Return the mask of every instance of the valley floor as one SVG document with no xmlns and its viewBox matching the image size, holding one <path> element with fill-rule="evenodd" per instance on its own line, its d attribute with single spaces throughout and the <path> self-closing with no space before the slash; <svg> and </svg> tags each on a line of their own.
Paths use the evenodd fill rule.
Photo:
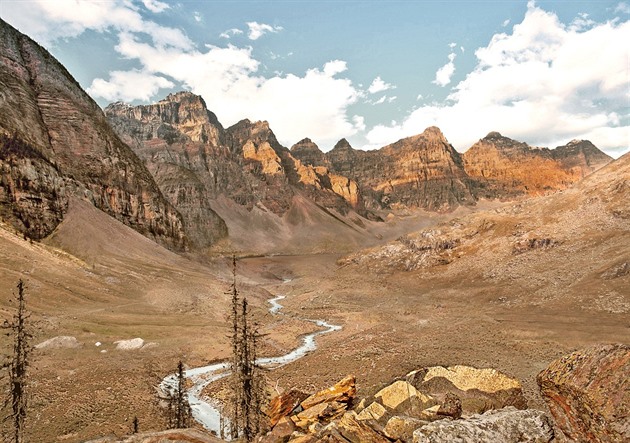
<svg viewBox="0 0 630 443">
<path fill-rule="evenodd" d="M 460 262 L 426 267 L 413 271 L 398 271 L 353 264 L 336 254 L 242 258 L 238 266 L 238 286 L 249 297 L 264 336 L 262 356 L 280 355 L 296 347 L 300 336 L 317 328 L 300 318 L 323 319 L 343 326 L 343 330 L 318 337 L 318 350 L 295 362 L 267 373 L 271 387 L 280 390 L 294 387 L 310 392 L 330 385 L 348 374 L 356 375 L 359 396 L 369 396 L 394 379 L 423 366 L 462 364 L 495 368 L 522 381 L 531 407 L 544 409 L 534 377 L 554 359 L 573 350 L 595 343 L 629 342 L 630 294 L 622 292 L 629 275 L 606 281 L 590 278 L 611 264 L 595 261 L 596 273 L 579 261 L 561 266 L 559 260 L 568 255 L 562 248 L 531 252 L 505 261 L 471 264 L 475 256 L 459 258 Z M 0 238 L 2 301 L 0 308 L 4 318 L 10 315 L 9 295 L 18 278 L 26 278 L 36 344 L 55 336 L 74 336 L 81 347 L 36 349 L 33 354 L 29 432 L 30 441 L 80 442 L 101 436 L 129 434 L 136 416 L 143 431 L 165 428 L 155 389 L 162 377 L 175 370 L 179 358 L 192 368 L 229 357 L 226 321 L 229 303 L 230 266 L 228 258 L 216 258 L 201 264 L 161 249 L 122 225 L 105 221 L 88 207 L 71 215 L 45 244 L 30 243 L 4 229 Z M 628 252 L 627 231 L 611 243 L 589 253 L 610 255 L 613 265 Z M 562 267 L 575 268 L 589 278 L 578 277 L 554 297 L 539 288 L 554 288 L 569 271 Z M 146 346 L 135 350 L 117 350 L 115 341 L 142 337 Z M 285 316 L 272 316 L 266 300 L 282 294 Z M 507 265 L 515 260 L 532 275 L 513 278 Z M 75 234 L 81 225 L 82 237 Z"/>
</svg>

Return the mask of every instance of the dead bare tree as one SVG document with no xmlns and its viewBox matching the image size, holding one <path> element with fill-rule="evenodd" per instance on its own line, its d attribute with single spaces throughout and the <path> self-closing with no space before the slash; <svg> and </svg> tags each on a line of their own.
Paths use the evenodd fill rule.
<svg viewBox="0 0 630 443">
<path fill-rule="evenodd" d="M 231 338 L 232 352 L 232 368 L 231 399 L 229 407 L 230 429 L 230 435 L 233 440 L 242 437 L 246 442 L 251 442 L 260 431 L 263 423 L 262 407 L 265 396 L 265 386 L 263 370 L 256 362 L 258 341 L 260 336 L 256 324 L 251 321 L 251 314 L 247 298 L 239 296 L 236 284 L 236 258 L 233 256 L 232 265 L 233 281 L 231 285 L 231 312 L 232 334 Z"/>
<path fill-rule="evenodd" d="M 186 428 L 190 426 L 190 422 L 192 414 L 188 398 L 184 368 L 182 361 L 180 360 L 178 364 L 175 383 L 168 389 L 169 427 L 171 429 Z"/>
<path fill-rule="evenodd" d="M 24 442 L 24 435 L 28 401 L 27 390 L 27 370 L 30 362 L 29 357 L 32 348 L 31 343 L 32 336 L 27 326 L 27 321 L 31 314 L 26 310 L 25 289 L 24 282 L 20 279 L 17 284 L 17 311 L 11 320 L 4 321 L 3 328 L 11 331 L 6 334 L 13 337 L 13 352 L 8 361 L 3 364 L 3 369 L 8 369 L 9 377 L 9 387 L 4 406 L 10 410 L 9 414 L 5 417 L 5 421 L 11 420 L 13 431 L 9 441 L 20 443 Z"/>
</svg>

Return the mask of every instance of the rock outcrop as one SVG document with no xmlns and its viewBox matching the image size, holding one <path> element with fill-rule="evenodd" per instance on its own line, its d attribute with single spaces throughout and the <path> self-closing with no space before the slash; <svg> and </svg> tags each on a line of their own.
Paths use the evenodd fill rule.
<svg viewBox="0 0 630 443">
<path fill-rule="evenodd" d="M 444 409 L 451 409 L 453 401 L 447 401 L 448 394 L 454 395 L 461 400 L 461 412 L 464 417 L 494 409 L 500 409 L 508 406 L 512 406 L 524 410 L 527 406 L 527 401 L 523 395 L 522 387 L 519 381 L 491 368 L 481 369 L 457 365 L 459 366 L 445 367 L 439 366 L 427 368 L 409 373 L 406 378 L 416 389 L 422 392 L 430 392 L 433 397 L 441 403 L 448 402 Z"/>
<path fill-rule="evenodd" d="M 540 195 L 564 189 L 613 160 L 588 141 L 573 141 L 566 145 L 553 149 L 531 147 L 525 143 L 519 142 L 503 136 L 497 132 L 492 132 L 468 149 L 463 155 L 464 167 L 467 174 L 476 180 L 479 186 L 476 192 L 477 197 L 507 199 L 522 195 Z"/>
<path fill-rule="evenodd" d="M 566 436 L 573 441 L 617 443 L 630 441 L 630 346 L 622 344 L 595 346 L 572 353 L 553 362 L 537 376 L 537 380 L 543 397 L 547 403 L 557 425 Z"/>
<path fill-rule="evenodd" d="M 322 207 L 344 214 L 351 210 L 366 215 L 358 187 L 351 179 L 328 172 L 327 168 L 310 166 L 293 157 L 290 151 L 279 143 L 267 122 L 243 120 L 225 130 L 214 114 L 208 110 L 202 98 L 189 92 L 179 92 L 151 105 L 133 106 L 118 102 L 108 106 L 105 111 L 112 126 L 124 141 L 128 143 L 145 162 L 164 194 L 183 216 L 187 231 L 193 246 L 206 247 L 227 236 L 227 224 L 212 208 L 213 200 L 226 197 L 251 211 L 255 206 L 281 217 L 291 209 L 296 196 L 305 195 Z"/>
<path fill-rule="evenodd" d="M 2 89 L 0 104 L 0 216 L 31 238 L 40 239 L 50 234 L 64 217 L 70 196 L 81 198 L 138 231 L 172 248 L 181 249 L 185 247 L 186 239 L 181 216 L 163 196 L 150 173 L 129 147 L 111 130 L 106 118 L 96 103 L 85 93 L 64 67 L 39 45 L 0 19 L 0 82 Z"/>
<path fill-rule="evenodd" d="M 442 420 L 430 423 L 413 432 L 413 443 L 450 443 L 456 441 L 462 443 L 497 442 L 506 443 L 550 443 L 554 437 L 553 429 L 543 412 L 534 410 L 518 410 L 512 406 L 497 410 L 491 410 L 481 415 L 475 415 L 466 420 Z"/>
<path fill-rule="evenodd" d="M 338 142 L 332 150 L 325 154 L 323 164 L 329 165 L 332 172 L 346 176 L 356 181 L 369 206 L 375 209 L 403 207 L 415 207 L 433 210 L 447 210 L 462 204 L 474 204 L 475 200 L 473 193 L 475 185 L 465 173 L 461 157 L 448 142 L 439 129 L 431 126 L 417 136 L 406 138 L 375 151 L 360 151 L 353 149 L 345 138 Z M 306 155 L 296 150 L 296 154 L 306 162 L 314 158 L 321 163 L 310 149 Z"/>
<path fill-rule="evenodd" d="M 530 410 L 520 410 L 511 405 L 526 407 L 519 382 L 492 369 L 479 369 L 463 366 L 455 366 L 450 368 L 433 367 L 411 372 L 406 377 L 383 388 L 371 397 L 363 399 L 355 405 L 356 390 L 354 377 L 348 376 L 335 385 L 310 396 L 297 407 L 294 391 L 275 397 L 269 412 L 272 430 L 260 439 L 260 443 L 297 442 L 330 442 L 383 443 L 396 441 L 401 443 L 458 441 L 455 436 L 463 438 L 464 442 L 498 441 L 507 442 L 549 442 L 553 437 L 553 430 L 543 412 Z M 279 417 L 278 411 L 283 411 L 287 416 Z"/>
</svg>

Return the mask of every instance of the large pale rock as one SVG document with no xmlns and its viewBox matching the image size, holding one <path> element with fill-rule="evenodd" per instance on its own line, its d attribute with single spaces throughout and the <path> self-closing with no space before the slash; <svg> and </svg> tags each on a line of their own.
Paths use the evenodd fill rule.
<svg viewBox="0 0 630 443">
<path fill-rule="evenodd" d="M 413 443 L 483 443 L 487 442 L 506 443 L 549 443 L 554 437 L 553 429 L 544 413 L 534 410 L 518 410 L 513 407 L 507 407 L 503 409 L 489 411 L 482 415 L 475 415 L 465 420 L 439 420 L 426 425 L 413 432 Z"/>
<path fill-rule="evenodd" d="M 301 403 L 304 410 L 308 409 L 319 403 L 335 401 L 348 404 L 351 403 L 356 395 L 356 381 L 354 376 L 349 375 L 333 386 L 310 396 Z"/>
<path fill-rule="evenodd" d="M 40 343 L 35 346 L 36 349 L 49 349 L 72 348 L 78 348 L 83 345 L 74 337 L 70 336 L 57 336 Z"/>
<path fill-rule="evenodd" d="M 351 412 L 344 414 L 337 424 L 337 429 L 342 436 L 348 441 L 352 443 L 389 443 L 389 440 L 383 435 L 379 433 L 362 421 L 357 420 L 356 414 Z"/>
<path fill-rule="evenodd" d="M 138 350 L 143 347 L 145 343 L 142 338 L 136 338 L 132 339 L 126 340 L 121 340 L 114 342 L 117 350 L 123 350 L 127 351 L 132 350 Z"/>
<path fill-rule="evenodd" d="M 308 397 L 308 394 L 297 390 L 291 390 L 289 391 L 274 397 L 270 402 L 267 413 L 270 419 L 270 426 L 274 427 L 282 417 L 290 415 L 300 404 L 304 400 Z"/>
<path fill-rule="evenodd" d="M 408 442 L 412 441 L 414 431 L 429 423 L 426 421 L 411 417 L 405 416 L 393 416 L 388 420 L 384 430 L 386 436 L 393 440 L 400 440 L 404 442 Z"/>
<path fill-rule="evenodd" d="M 520 382 L 494 369 L 478 369 L 473 367 L 457 365 L 459 366 L 445 367 L 439 366 L 426 368 L 407 374 L 407 381 L 417 388 L 421 392 L 428 393 L 442 403 L 446 402 L 446 395 L 451 392 L 461 400 L 462 414 L 465 416 L 477 413 L 482 413 L 491 409 L 498 409 L 508 406 L 514 406 L 520 409 L 527 408 L 527 402 L 523 394 Z"/>
<path fill-rule="evenodd" d="M 412 385 L 406 381 L 399 380 L 375 393 L 375 398 L 384 406 L 392 411 L 401 412 L 412 410 L 419 411 L 435 404 L 434 399 L 420 392 Z"/>
<path fill-rule="evenodd" d="M 630 442 L 630 347 L 622 344 L 595 346 L 572 353 L 553 362 L 537 376 L 537 380 L 542 394 L 548 405 L 557 425 L 568 438 L 582 442 Z"/>
<path fill-rule="evenodd" d="M 379 421 L 390 416 L 384 406 L 377 402 L 373 402 L 368 406 L 363 409 L 358 413 L 357 418 L 359 420 L 374 420 Z"/>
</svg>

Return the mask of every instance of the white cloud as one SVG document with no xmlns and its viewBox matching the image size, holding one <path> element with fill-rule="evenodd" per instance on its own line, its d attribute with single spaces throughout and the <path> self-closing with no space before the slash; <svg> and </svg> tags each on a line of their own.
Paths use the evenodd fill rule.
<svg viewBox="0 0 630 443">
<path fill-rule="evenodd" d="M 387 97 L 386 94 L 379 99 L 373 102 L 370 103 L 373 105 L 378 105 L 384 103 Z"/>
<path fill-rule="evenodd" d="M 630 14 L 630 6 L 628 3 L 624 2 L 621 2 L 615 7 L 614 12 L 617 13 Z"/>
<path fill-rule="evenodd" d="M 232 28 L 230 29 L 229 29 L 220 34 L 220 37 L 223 38 L 228 39 L 235 35 L 239 35 L 244 33 L 243 31 L 237 28 Z"/>
<path fill-rule="evenodd" d="M 503 27 L 507 27 L 510 23 L 511 22 L 510 19 L 507 19 L 503 21 L 502 26 Z"/>
<path fill-rule="evenodd" d="M 274 26 L 267 24 L 255 22 L 246 22 L 249 29 L 248 36 L 249 40 L 256 40 L 262 36 L 267 33 L 276 33 L 284 29 L 280 26 Z"/>
<path fill-rule="evenodd" d="M 436 76 L 432 83 L 436 84 L 443 87 L 449 84 L 453 75 L 455 71 L 454 59 L 456 58 L 456 54 L 451 52 L 448 56 L 449 61 L 436 72 Z"/>
<path fill-rule="evenodd" d="M 142 0 L 142 2 L 147 9 L 154 13 L 160 13 L 167 9 L 171 8 L 170 7 L 167 3 L 162 2 L 158 0 Z"/>
<path fill-rule="evenodd" d="M 196 11 L 195 11 L 193 15 L 194 18 L 196 22 L 200 23 L 203 19 L 203 18 L 200 12 Z"/>
<path fill-rule="evenodd" d="M 404 121 L 372 128 L 367 135 L 370 146 L 381 146 L 397 139 L 419 133 L 432 124 L 439 126 L 454 145 L 461 150 L 468 148 L 480 137 L 491 131 L 496 130 L 512 138 L 525 141 L 533 145 L 554 147 L 575 138 L 589 140 L 615 156 L 628 151 L 630 128 L 620 124 L 620 116 L 627 116 L 626 108 L 629 99 L 627 62 L 629 55 L 628 46 L 621 44 L 630 34 L 630 22 L 613 21 L 580 27 L 562 24 L 555 14 L 542 10 L 531 1 L 523 21 L 513 27 L 511 34 L 502 33 L 494 35 L 489 44 L 476 50 L 477 66 L 454 89 L 445 103 L 419 107 L 408 115 Z"/>
<path fill-rule="evenodd" d="M 331 77 L 337 74 L 339 74 L 347 70 L 347 65 L 345 61 L 339 60 L 332 60 L 334 61 L 327 62 L 324 66 L 324 72 L 326 75 Z"/>
<path fill-rule="evenodd" d="M 282 143 L 289 146 L 307 135 L 324 145 L 333 143 L 340 138 L 353 135 L 364 128 L 364 122 L 347 116 L 348 107 L 359 99 L 360 93 L 349 79 L 336 77 L 347 70 L 346 62 L 339 60 L 330 61 L 320 68 L 309 69 L 302 77 L 290 74 L 265 78 L 257 73 L 261 63 L 252 57 L 252 48 L 241 48 L 231 45 L 226 47 L 208 46 L 202 51 L 194 49 L 184 51 L 171 47 L 158 47 L 123 33 L 116 49 L 123 57 L 137 60 L 148 75 L 165 76 L 182 83 L 188 89 L 203 96 L 210 109 L 216 112 L 223 124 L 229 126 L 244 118 L 255 120 L 267 120 Z M 90 91 L 97 91 L 105 84 L 97 83 Z"/>
<path fill-rule="evenodd" d="M 156 45 L 178 47 L 183 49 L 191 47 L 192 43 L 181 30 L 158 25 L 154 22 L 143 19 L 137 8 L 129 0 L 113 0 L 105 2 L 96 0 L 55 0 L 54 2 L 45 0 L 34 0 L 25 8 L 3 8 L 3 14 L 9 22 L 42 44 L 47 45 L 59 38 L 77 37 L 88 29 L 100 32 L 111 31 L 141 33 L 151 38 Z"/>
<path fill-rule="evenodd" d="M 162 88 L 171 88 L 176 85 L 162 76 L 153 75 L 137 70 L 130 71 L 111 71 L 109 80 L 95 79 L 87 90 L 88 93 L 94 96 L 102 97 L 111 102 L 120 100 L 125 101 L 131 101 L 138 99 L 148 101 Z"/>
<path fill-rule="evenodd" d="M 372 82 L 368 89 L 369 94 L 374 94 L 395 88 L 395 86 L 386 82 L 382 80 L 380 76 L 377 76 Z"/>
</svg>

